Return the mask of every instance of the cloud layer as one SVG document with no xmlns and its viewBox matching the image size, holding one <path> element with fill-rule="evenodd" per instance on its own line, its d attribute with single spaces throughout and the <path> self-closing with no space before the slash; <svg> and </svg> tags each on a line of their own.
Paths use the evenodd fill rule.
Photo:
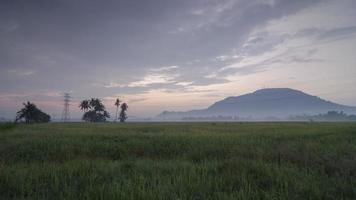
<svg viewBox="0 0 356 200">
<path fill-rule="evenodd" d="M 61 105 L 61 96 L 31 95 L 33 94 L 62 93 L 71 90 L 73 97 L 73 116 L 80 117 L 76 104 L 81 98 L 96 97 L 103 98 L 108 104 L 109 109 L 114 109 L 110 101 L 118 95 L 134 105 L 130 107 L 132 115 L 151 116 L 165 110 L 201 108 L 225 96 L 235 95 L 264 87 L 293 87 L 343 103 L 356 105 L 356 96 L 351 93 L 352 87 L 356 82 L 355 60 L 352 54 L 356 49 L 355 1 L 349 0 L 332 1 L 312 0 L 201 0 L 193 1 L 157 0 L 149 1 L 127 0 L 113 1 L 55 0 L 51 1 L 37 0 L 29 2 L 4 0 L 0 4 L 0 116 L 12 117 L 23 101 L 30 100 L 42 104 L 51 113 L 60 115 L 61 106 L 51 106 L 52 104 Z"/>
</svg>

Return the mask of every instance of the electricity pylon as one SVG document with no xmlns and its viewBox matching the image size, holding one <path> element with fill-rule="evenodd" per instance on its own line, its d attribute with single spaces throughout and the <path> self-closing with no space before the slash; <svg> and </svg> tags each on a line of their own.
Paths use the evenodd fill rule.
<svg viewBox="0 0 356 200">
<path fill-rule="evenodd" d="M 70 119 L 69 109 L 70 101 L 71 97 L 69 93 L 64 93 L 64 108 L 62 112 L 62 116 L 61 119 L 62 122 L 68 122 Z"/>
</svg>

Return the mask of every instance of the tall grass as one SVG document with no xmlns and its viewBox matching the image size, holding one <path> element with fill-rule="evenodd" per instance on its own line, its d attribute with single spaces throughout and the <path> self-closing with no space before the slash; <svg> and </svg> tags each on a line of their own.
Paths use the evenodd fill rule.
<svg viewBox="0 0 356 200">
<path fill-rule="evenodd" d="M 0 131 L 3 131 L 14 128 L 16 125 L 15 123 L 11 122 L 7 122 L 1 123 L 0 121 Z"/>
<path fill-rule="evenodd" d="M 20 125 L 7 129 L 0 129 L 0 199 L 356 199 L 356 124 L 352 123 L 163 123 L 93 124 L 77 123 L 61 124 Z"/>
</svg>

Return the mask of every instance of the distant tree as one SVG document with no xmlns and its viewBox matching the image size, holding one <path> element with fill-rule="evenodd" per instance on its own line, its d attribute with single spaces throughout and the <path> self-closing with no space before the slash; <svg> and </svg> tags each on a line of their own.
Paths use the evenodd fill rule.
<svg viewBox="0 0 356 200">
<path fill-rule="evenodd" d="M 90 106 L 89 100 L 83 100 L 80 104 L 79 106 L 81 110 L 85 111 L 89 110 Z"/>
<path fill-rule="evenodd" d="M 356 116 L 354 115 L 347 115 L 345 112 L 341 111 L 340 112 L 336 111 L 329 111 L 326 113 L 315 115 L 309 115 L 295 116 L 290 118 L 293 120 L 309 120 L 310 122 L 317 121 L 356 121 Z"/>
<path fill-rule="evenodd" d="M 15 121 L 16 122 L 17 122 L 23 119 L 25 120 L 25 123 L 45 123 L 50 121 L 50 115 L 46 114 L 36 107 L 36 105 L 28 101 L 27 103 L 23 103 L 24 107 L 19 112 L 18 110 L 17 115 Z"/>
<path fill-rule="evenodd" d="M 120 102 L 119 98 L 117 98 L 114 105 L 116 106 L 116 114 L 115 121 L 117 121 L 118 117 L 118 110 L 121 102 Z"/>
<path fill-rule="evenodd" d="M 127 113 L 126 113 L 128 109 L 128 105 L 126 103 L 122 103 L 124 104 L 121 104 L 121 110 L 119 118 L 120 118 L 120 122 L 125 122 L 127 118 Z"/>
<path fill-rule="evenodd" d="M 99 98 L 92 98 L 89 100 L 84 100 L 80 103 L 79 107 L 85 112 L 82 118 L 84 120 L 90 122 L 103 122 L 107 120 L 105 119 L 110 117 L 110 116 L 108 112 L 106 111 L 105 107 Z"/>
</svg>

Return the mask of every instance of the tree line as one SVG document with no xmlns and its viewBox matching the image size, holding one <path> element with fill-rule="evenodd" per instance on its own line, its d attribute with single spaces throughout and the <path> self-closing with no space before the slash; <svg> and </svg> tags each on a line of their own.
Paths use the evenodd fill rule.
<svg viewBox="0 0 356 200">
<path fill-rule="evenodd" d="M 90 99 L 84 100 L 80 102 L 79 107 L 84 113 L 81 119 L 87 122 L 105 122 L 110 116 L 101 100 L 98 98 L 92 98 Z M 51 121 L 51 116 L 39 109 L 35 104 L 28 101 L 29 102 L 23 103 L 24 107 L 16 113 L 15 123 L 20 122 L 24 122 L 28 124 L 31 123 L 45 123 Z M 117 98 L 114 104 L 116 107 L 116 115 L 114 121 L 120 120 L 120 122 L 124 122 L 128 119 L 127 113 L 128 107 L 127 103 L 121 101 Z M 119 114 L 119 108 L 121 109 Z"/>
<path fill-rule="evenodd" d="M 307 115 L 293 116 L 289 118 L 292 120 L 311 121 L 356 121 L 356 115 L 349 115 L 346 113 L 342 111 L 328 111 L 327 113 L 323 113 L 316 115 Z"/>
</svg>

